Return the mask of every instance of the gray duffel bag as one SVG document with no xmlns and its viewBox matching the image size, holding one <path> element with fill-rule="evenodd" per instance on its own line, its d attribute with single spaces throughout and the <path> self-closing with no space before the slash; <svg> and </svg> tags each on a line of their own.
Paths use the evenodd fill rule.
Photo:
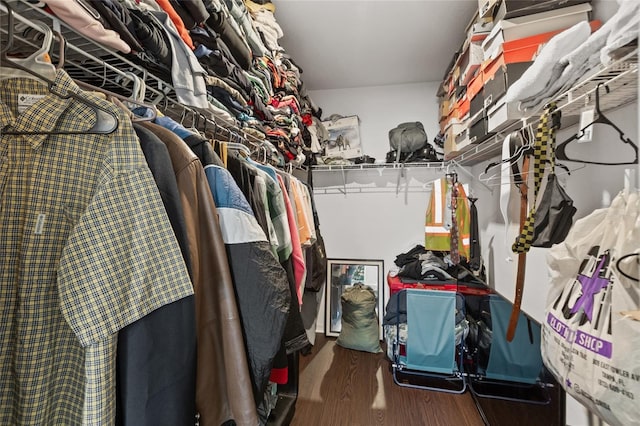
<svg viewBox="0 0 640 426">
<path fill-rule="evenodd" d="M 408 122 L 406 123 L 402 123 L 389 131 L 389 139 L 392 150 L 404 152 L 414 152 L 424 147 L 427 142 L 427 135 L 421 122 Z"/>
</svg>

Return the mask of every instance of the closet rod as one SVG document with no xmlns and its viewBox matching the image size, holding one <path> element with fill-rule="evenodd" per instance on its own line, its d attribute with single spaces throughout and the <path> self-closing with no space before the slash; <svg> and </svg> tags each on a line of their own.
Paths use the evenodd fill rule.
<svg viewBox="0 0 640 426">
<path fill-rule="evenodd" d="M 101 59 L 97 58 L 90 53 L 79 49 L 75 46 L 69 43 L 65 40 L 65 50 L 69 50 L 73 51 L 75 59 L 69 58 L 69 54 L 65 54 L 65 62 L 63 67 L 74 80 L 81 81 L 85 78 L 92 77 L 103 82 L 103 86 L 109 86 L 113 91 L 119 90 L 125 93 L 131 91 L 135 81 L 125 72 L 115 67 Z M 31 20 L 26 18 L 14 11 L 13 15 L 16 20 L 41 34 L 44 34 L 42 28 Z M 36 49 L 40 47 L 37 43 L 27 38 L 20 34 L 13 32 L 14 44 L 19 43 Z M 166 94 L 152 87 L 147 87 L 147 90 L 153 92 L 158 99 Z M 55 59 L 60 60 L 58 52 L 54 48 L 50 55 Z M 1 27 L 0 33 L 9 35 L 8 29 Z M 0 2 L 0 12 L 7 13 L 6 8 Z M 81 60 L 86 62 L 81 64 Z"/>
<path fill-rule="evenodd" d="M 125 71 L 132 72 L 144 80 L 147 88 L 147 92 L 153 95 L 145 97 L 145 101 L 155 105 L 162 111 L 161 104 L 168 110 L 169 104 L 180 109 L 186 108 L 202 116 L 210 115 L 209 121 L 214 121 L 220 127 L 230 129 L 245 140 L 259 143 L 263 141 L 245 132 L 242 128 L 217 115 L 212 111 L 198 111 L 180 104 L 175 98 L 172 84 L 163 80 L 125 58 L 119 53 L 98 44 L 80 34 L 74 29 L 54 16 L 47 13 L 36 5 L 30 3 L 26 0 L 13 0 L 13 4 L 21 6 L 14 8 L 14 14 L 22 22 L 32 27 L 31 20 L 40 20 L 51 23 L 50 26 L 59 26 L 62 30 L 68 48 L 81 57 L 83 61 L 72 58 L 67 58 L 67 62 L 77 68 L 81 73 L 85 72 L 96 78 L 102 77 L 99 72 L 103 70 L 117 74 L 117 79 L 110 75 L 102 79 L 108 82 L 106 89 L 117 92 L 121 90 L 131 90 L 117 81 L 132 81 L 126 76 Z M 73 75 L 69 69 L 69 75 L 78 80 L 83 80 L 79 75 Z M 178 119 L 170 114 L 166 114 L 175 119 Z M 82 49 L 75 45 L 82 45 Z"/>
</svg>

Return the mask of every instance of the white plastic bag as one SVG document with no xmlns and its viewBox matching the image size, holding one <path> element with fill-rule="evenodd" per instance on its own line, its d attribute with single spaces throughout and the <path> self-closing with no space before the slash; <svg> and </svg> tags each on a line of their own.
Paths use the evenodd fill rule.
<svg viewBox="0 0 640 426">
<path fill-rule="evenodd" d="M 549 250 L 548 262 L 551 274 L 551 283 L 542 331 L 541 349 L 544 363 L 568 393 L 610 425 L 640 425 L 640 321 L 622 313 L 640 310 L 640 288 L 638 283 L 620 273 L 617 260 L 628 254 L 640 252 L 640 207 L 637 193 L 617 195 L 609 209 L 601 209 L 576 222 L 563 243 L 554 246 Z M 635 258 L 623 270 L 636 272 L 631 265 Z"/>
</svg>

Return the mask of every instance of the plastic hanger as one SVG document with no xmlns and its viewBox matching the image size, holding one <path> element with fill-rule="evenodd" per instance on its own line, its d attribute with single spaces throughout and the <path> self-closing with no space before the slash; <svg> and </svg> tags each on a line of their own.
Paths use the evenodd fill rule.
<svg viewBox="0 0 640 426">
<path fill-rule="evenodd" d="M 12 9 L 9 9 L 9 20 L 8 39 L 5 47 L 2 51 L 2 63 L 5 64 L 8 59 L 10 64 L 15 67 L 8 67 L 2 66 L 0 69 L 0 80 L 23 77 L 33 78 L 35 76 L 44 81 L 56 79 L 57 69 L 51 62 L 49 54 L 53 39 L 53 32 L 51 28 L 39 21 L 32 21 L 44 35 L 44 39 L 41 47 L 34 53 L 26 58 L 10 58 L 7 54 L 13 44 L 13 16 Z M 24 70 L 28 70 L 27 74 Z"/>
<path fill-rule="evenodd" d="M 71 98 L 90 107 L 96 115 L 96 121 L 91 129 L 80 131 L 25 132 L 3 131 L 3 134 L 15 135 L 42 134 L 52 135 L 91 134 L 111 134 L 119 127 L 119 120 L 115 113 L 91 101 L 76 93 L 69 91 L 63 94 L 53 90 L 55 77 L 58 71 L 55 66 L 48 61 L 48 54 L 53 37 L 53 31 L 41 22 L 35 24 L 44 31 L 45 39 L 41 48 L 37 52 L 25 59 L 17 59 L 9 57 L 7 53 L 13 46 L 14 15 L 13 10 L 5 0 L 0 1 L 8 13 L 8 34 L 6 46 L 0 52 L 0 60 L 3 65 L 0 69 L 0 80 L 18 77 L 34 78 L 47 84 L 50 92 L 63 99 Z M 60 45 L 62 51 L 65 44 L 60 34 Z"/>
<path fill-rule="evenodd" d="M 122 105 L 128 108 L 131 108 L 131 103 L 137 107 L 143 107 L 148 109 L 152 113 L 143 117 L 136 116 L 132 117 L 131 121 L 133 122 L 152 121 L 156 119 L 157 115 L 157 110 L 155 106 L 150 104 L 144 103 L 116 93 L 110 91 L 102 88 L 97 87 L 87 83 L 80 81 L 75 81 L 79 86 L 86 90 L 90 91 L 99 92 L 105 94 L 109 98 L 114 98 L 127 103 L 127 105 Z"/>
<path fill-rule="evenodd" d="M 488 181 L 500 176 L 492 175 L 488 175 L 489 170 L 493 168 L 501 165 L 508 162 L 508 163 L 512 164 L 517 161 L 523 156 L 526 151 L 526 149 L 530 147 L 530 144 L 524 144 L 521 142 L 525 139 L 519 136 L 523 131 L 518 131 L 511 135 L 511 144 L 512 152 L 509 158 L 494 162 L 490 163 L 485 169 L 477 178 L 481 181 Z"/>
<path fill-rule="evenodd" d="M 586 164 L 609 165 L 617 165 L 638 164 L 638 148 L 636 144 L 624 135 L 624 132 L 620 129 L 604 115 L 600 109 L 600 96 L 599 98 L 600 88 L 603 84 L 599 83 L 595 91 L 595 110 L 597 115 L 596 119 L 580 130 L 575 134 L 566 140 L 557 145 L 556 150 L 556 158 L 567 161 L 579 162 Z M 635 153 L 635 157 L 633 161 L 623 162 L 610 162 L 592 161 L 569 158 L 565 153 L 565 149 L 568 144 L 581 138 L 586 129 L 596 124 L 602 124 L 610 126 L 617 131 L 622 142 L 631 146 Z M 604 88 L 608 90 L 607 86 Z"/>
</svg>

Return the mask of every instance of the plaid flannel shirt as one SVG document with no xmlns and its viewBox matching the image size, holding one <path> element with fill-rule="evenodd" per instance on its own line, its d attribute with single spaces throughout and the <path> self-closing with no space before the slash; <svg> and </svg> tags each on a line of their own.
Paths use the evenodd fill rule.
<svg viewBox="0 0 640 426">
<path fill-rule="evenodd" d="M 16 78 L 0 81 L 0 319 L 0 424 L 43 425 L 113 424 L 115 420 L 115 356 L 118 330 L 157 308 L 193 293 L 192 286 L 156 186 L 129 120 L 114 105 L 81 91 L 64 71 L 58 71 L 52 90 L 58 93 L 76 92 L 118 115 L 119 128 L 110 135 L 81 134 L 65 135 L 7 135 L 7 131 L 27 132 L 84 131 L 91 129 L 96 119 L 92 108 L 72 98 L 64 99 L 50 92 L 45 85 L 28 78 Z"/>
</svg>

